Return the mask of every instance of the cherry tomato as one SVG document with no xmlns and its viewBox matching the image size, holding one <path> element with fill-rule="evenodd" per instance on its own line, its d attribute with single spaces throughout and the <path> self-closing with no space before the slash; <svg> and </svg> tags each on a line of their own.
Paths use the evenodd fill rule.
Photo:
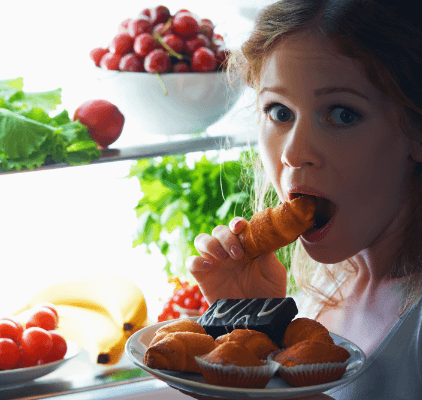
<svg viewBox="0 0 422 400">
<path fill-rule="evenodd" d="M 22 341 L 21 345 L 23 353 L 27 356 L 31 358 L 36 358 L 41 359 L 47 356 L 51 350 L 53 346 L 53 342 L 52 335 L 47 331 L 41 328 L 37 327 L 32 327 L 25 330 L 22 336 Z"/>
<path fill-rule="evenodd" d="M 78 120 L 87 127 L 90 137 L 102 147 L 104 148 L 115 142 L 120 136 L 124 126 L 125 118 L 118 108 L 113 104 L 105 100 L 97 99 L 99 100 L 90 100 L 83 103 L 76 109 L 74 116 L 74 120 Z"/>
<path fill-rule="evenodd" d="M 194 52 L 192 56 L 191 67 L 194 72 L 210 72 L 214 71 L 217 67 L 217 61 L 215 55 L 213 51 L 205 47 L 200 47 Z"/>
<path fill-rule="evenodd" d="M 44 307 L 49 309 L 55 314 L 56 318 L 56 322 L 58 323 L 59 317 L 58 313 L 54 305 L 54 304 L 48 302 L 44 302 L 37 305 L 39 307 Z"/>
<path fill-rule="evenodd" d="M 44 307 L 34 307 L 26 322 L 26 329 L 33 327 L 37 327 L 47 330 L 45 331 L 54 330 L 56 326 L 57 320 L 56 314 L 48 308 Z"/>
<path fill-rule="evenodd" d="M 51 334 L 53 342 L 53 346 L 50 352 L 47 356 L 42 358 L 42 364 L 52 362 L 63 359 L 67 351 L 67 344 L 64 338 L 56 331 L 50 331 L 49 333 Z"/>
<path fill-rule="evenodd" d="M 0 320 L 0 338 L 8 338 L 12 340 L 16 343 L 18 343 L 19 342 L 20 334 L 19 330 L 17 326 L 14 322 L 7 320 Z"/>
<path fill-rule="evenodd" d="M 184 47 L 184 42 L 181 37 L 175 34 L 167 34 L 163 36 L 163 40 L 173 51 L 177 53 L 181 53 L 183 51 Z"/>
<path fill-rule="evenodd" d="M 18 364 L 21 355 L 20 354 L 19 347 L 12 339 L 6 338 L 0 338 L 0 369 L 5 369 L 5 370 L 13 368 Z"/>
<path fill-rule="evenodd" d="M 24 331 L 24 328 L 18 319 L 12 316 L 8 316 L 6 317 L 2 317 L 1 320 L 7 320 L 14 323 L 17 326 L 18 330 L 18 337 L 16 342 L 19 343 L 20 343 L 23 331 Z"/>
<path fill-rule="evenodd" d="M 26 368 L 35 366 L 40 364 L 40 360 L 36 357 L 29 356 L 20 349 L 20 358 L 18 363 L 16 366 L 16 368 Z"/>
</svg>

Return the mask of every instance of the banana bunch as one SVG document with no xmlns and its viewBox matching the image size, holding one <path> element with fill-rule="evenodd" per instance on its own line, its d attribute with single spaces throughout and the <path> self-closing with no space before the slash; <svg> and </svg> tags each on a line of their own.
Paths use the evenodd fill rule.
<svg viewBox="0 0 422 400">
<path fill-rule="evenodd" d="M 133 333 L 147 325 L 147 309 L 144 297 L 140 289 L 131 280 L 117 276 L 101 275 L 96 275 L 73 280 L 64 281 L 44 288 L 30 299 L 23 307 L 15 311 L 14 315 L 24 315 L 25 311 L 44 302 L 51 303 L 55 305 L 59 315 L 59 324 L 57 331 L 67 339 L 75 342 L 81 347 L 85 348 L 96 363 L 112 365 L 118 362 L 123 354 L 126 341 Z"/>
</svg>

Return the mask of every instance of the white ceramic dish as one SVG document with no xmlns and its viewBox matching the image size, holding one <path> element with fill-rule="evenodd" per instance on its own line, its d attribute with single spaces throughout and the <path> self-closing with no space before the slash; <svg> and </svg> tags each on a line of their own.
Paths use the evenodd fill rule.
<svg viewBox="0 0 422 400">
<path fill-rule="evenodd" d="M 166 321 L 145 328 L 133 334 L 128 340 L 126 344 L 126 351 L 131 361 L 144 370 L 154 376 L 164 381 L 170 386 L 190 392 L 206 396 L 212 396 L 228 398 L 260 398 L 264 397 L 275 398 L 298 398 L 324 392 L 335 387 L 344 385 L 356 379 L 362 372 L 367 359 L 360 348 L 349 341 L 337 335 L 330 333 L 334 340 L 335 344 L 340 345 L 348 349 L 351 354 L 351 360 L 347 367 L 346 371 L 340 380 L 324 384 L 305 387 L 293 387 L 286 383 L 277 373 L 274 377 L 264 389 L 253 389 L 231 388 L 207 384 L 204 378 L 199 374 L 152 369 L 144 365 L 143 358 L 146 350 L 154 335 L 155 331 L 164 325 L 173 321 Z M 197 320 L 199 317 L 192 317 L 190 319 Z"/>
<path fill-rule="evenodd" d="M 78 355 L 80 351 L 79 347 L 75 342 L 67 341 L 68 348 L 65 357 L 61 360 L 37 366 L 10 370 L 0 371 L 0 386 L 7 385 L 13 385 L 22 383 L 30 381 L 39 378 L 48 374 L 54 371 L 62 366 L 66 362 Z"/>
<path fill-rule="evenodd" d="M 149 133 L 169 136 L 177 134 L 192 134 L 204 131 L 224 116 L 234 105 L 243 91 L 245 87 L 229 84 L 226 72 L 196 73 L 169 73 L 160 75 L 168 93 L 167 96 L 156 74 L 144 73 L 112 71 L 96 68 L 97 76 L 97 90 L 102 98 L 111 102 L 117 106 L 127 119 L 135 119 L 143 130 Z"/>
</svg>

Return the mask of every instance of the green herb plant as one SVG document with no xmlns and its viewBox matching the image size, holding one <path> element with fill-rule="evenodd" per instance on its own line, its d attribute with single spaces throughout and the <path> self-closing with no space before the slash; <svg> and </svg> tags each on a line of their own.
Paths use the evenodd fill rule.
<svg viewBox="0 0 422 400">
<path fill-rule="evenodd" d="M 211 234 L 213 228 L 218 225 L 228 223 L 234 216 L 239 215 L 249 218 L 251 214 L 249 203 L 251 195 L 251 177 L 244 172 L 243 165 L 248 153 L 243 151 L 238 161 L 226 161 L 222 163 L 218 161 L 218 156 L 209 159 L 204 152 L 201 159 L 194 162 L 194 166 L 189 166 L 185 155 L 166 156 L 161 158 L 145 159 L 139 160 L 131 168 L 128 177 L 138 177 L 143 196 L 135 208 L 138 220 L 138 226 L 133 243 L 133 247 L 144 245 L 150 254 L 152 247 L 157 246 L 166 259 L 165 270 L 169 277 L 175 275 L 180 277 L 189 278 L 184 263 L 189 256 L 198 254 L 194 246 L 194 240 L 197 235 L 204 232 Z"/>
<path fill-rule="evenodd" d="M 189 166 L 185 155 L 181 155 L 139 160 L 131 168 L 128 177 L 136 177 L 139 181 L 143 196 L 135 208 L 138 220 L 138 225 L 133 242 L 133 246 L 144 246 L 149 254 L 156 245 L 166 260 L 165 270 L 169 278 L 175 276 L 191 279 L 185 267 L 185 261 L 190 255 L 199 255 L 194 245 L 194 238 L 201 233 L 211 233 L 213 228 L 220 224 L 226 225 L 235 216 L 242 216 L 249 220 L 253 214 L 252 201 L 254 186 L 254 177 L 253 168 L 257 154 L 253 150 L 241 152 L 238 160 L 219 162 L 217 157 L 207 159 L 206 152 L 193 166 Z M 293 247 L 289 245 L 277 251 L 276 255 L 289 271 Z M 294 285 L 293 276 L 289 275 L 288 291 L 292 292 Z M 270 197 L 275 198 L 274 191 Z"/>
</svg>

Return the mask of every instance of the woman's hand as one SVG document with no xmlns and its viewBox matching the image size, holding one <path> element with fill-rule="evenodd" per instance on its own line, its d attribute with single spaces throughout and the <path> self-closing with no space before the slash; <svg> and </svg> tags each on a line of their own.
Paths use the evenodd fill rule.
<svg viewBox="0 0 422 400">
<path fill-rule="evenodd" d="M 202 292 L 209 304 L 212 304 L 215 300 L 223 298 L 279 298 L 286 297 L 287 270 L 278 260 L 274 253 L 251 260 L 242 259 L 244 254 L 241 244 L 237 235 L 243 230 L 247 223 L 246 219 L 237 217 L 230 222 L 229 227 L 222 225 L 215 227 L 211 236 L 204 233 L 197 236 L 194 243 L 196 248 L 201 256 L 191 256 L 186 262 L 186 266 L 198 283 Z"/>
</svg>

